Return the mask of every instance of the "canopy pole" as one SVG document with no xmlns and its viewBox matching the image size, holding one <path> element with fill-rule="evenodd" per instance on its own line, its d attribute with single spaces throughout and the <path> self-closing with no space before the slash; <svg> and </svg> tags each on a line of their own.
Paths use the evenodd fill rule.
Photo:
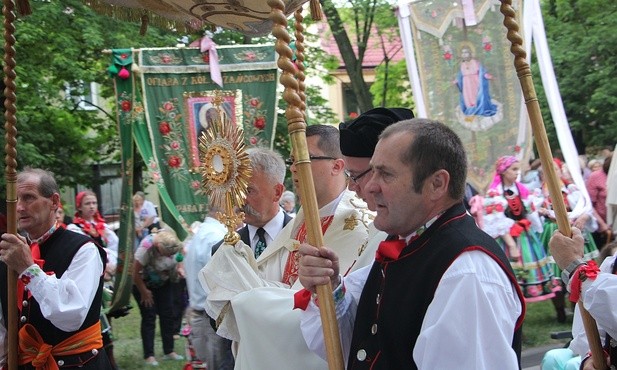
<svg viewBox="0 0 617 370">
<path fill-rule="evenodd" d="M 17 142 L 16 118 L 15 69 L 15 28 L 14 24 L 16 17 L 14 11 L 15 5 L 13 0 L 3 0 L 4 28 L 4 64 L 3 68 L 5 89 L 4 88 L 5 126 L 5 165 L 7 220 L 7 232 L 17 236 L 16 213 L 17 198 L 16 194 Z M 18 315 L 16 301 L 16 284 L 17 278 L 16 273 L 7 267 L 7 277 L 6 281 L 8 298 L 7 317 L 8 353 L 8 370 L 16 370 L 18 363 L 18 350 L 17 321 Z"/>
<path fill-rule="evenodd" d="M 276 50 L 279 55 L 278 66 L 282 71 L 280 81 L 284 87 L 283 98 L 287 103 L 285 114 L 288 124 L 288 129 L 292 145 L 292 149 L 299 178 L 300 191 L 307 229 L 308 242 L 318 247 L 323 247 L 323 238 L 311 168 L 305 132 L 306 128 L 302 99 L 300 95 L 300 86 L 296 75 L 297 71 L 292 61 L 293 51 L 289 46 L 290 36 L 287 30 L 287 20 L 284 13 L 286 4 L 280 0 L 267 0 L 272 9 L 270 19 L 273 23 L 273 34 L 276 38 Z M 335 312 L 331 286 L 327 284 L 317 287 L 317 293 L 320 304 L 320 309 L 328 362 L 329 370 L 342 370 L 344 366 L 337 321 Z"/>
<path fill-rule="evenodd" d="M 545 174 L 549 192 L 554 210 L 559 231 L 564 235 L 571 236 L 572 234 L 557 175 L 553 165 L 553 158 L 549 144 L 532 77 L 530 67 L 526 60 L 526 52 L 522 45 L 523 40 L 519 33 L 519 26 L 516 20 L 516 12 L 512 6 L 512 0 L 501 0 L 500 12 L 504 15 L 504 24 L 507 29 L 507 37 L 512 45 L 510 49 L 514 57 L 514 64 L 522 90 L 531 124 L 534 139 Z M 583 306 L 582 301 L 578 302 L 588 340 L 593 357 L 593 364 L 596 369 L 606 369 L 607 367 L 597 327 L 595 321 Z"/>
</svg>

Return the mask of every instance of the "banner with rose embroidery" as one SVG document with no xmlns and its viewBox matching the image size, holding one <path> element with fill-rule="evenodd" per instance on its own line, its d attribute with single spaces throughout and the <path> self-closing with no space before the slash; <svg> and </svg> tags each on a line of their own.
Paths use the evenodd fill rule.
<svg viewBox="0 0 617 370">
<path fill-rule="evenodd" d="M 147 132 L 134 131 L 134 137 L 142 155 L 147 162 L 149 178 L 169 195 L 169 204 L 161 198 L 165 206 L 161 207 L 162 219 L 176 229 L 182 228 L 187 231 L 190 223 L 204 220 L 207 203 L 201 184 L 198 138 L 208 125 L 208 116 L 215 112 L 212 102 L 215 96 L 223 97 L 222 107 L 235 125 L 243 128 L 247 147 L 257 146 L 272 147 L 275 133 L 278 75 L 274 45 L 235 45 L 217 47 L 219 63 L 223 81 L 223 88 L 214 83 L 210 77 L 209 52 L 201 53 L 199 48 L 164 48 L 142 49 L 137 51 L 138 64 Z M 136 123 L 135 129 L 142 126 Z"/>
<path fill-rule="evenodd" d="M 488 188 L 494 174 L 494 165 L 498 157 L 505 155 L 517 155 L 525 161 L 531 153 L 532 145 L 530 126 L 521 91 L 508 41 L 498 0 L 474 0 L 454 2 L 449 0 L 434 0 L 409 2 L 411 35 L 422 93 L 417 99 L 422 99 L 429 118 L 444 122 L 454 129 L 464 142 L 470 162 L 468 180 L 481 192 Z M 522 7 L 522 0 L 514 0 L 513 7 L 520 11 Z"/>
</svg>

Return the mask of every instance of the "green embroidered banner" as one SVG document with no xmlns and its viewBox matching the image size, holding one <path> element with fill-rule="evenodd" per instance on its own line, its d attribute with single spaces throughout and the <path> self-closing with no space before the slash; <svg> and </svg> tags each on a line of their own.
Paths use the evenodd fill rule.
<svg viewBox="0 0 617 370">
<path fill-rule="evenodd" d="M 218 47 L 218 54 L 224 87 L 217 86 L 210 77 L 209 54 L 200 52 L 198 48 L 132 49 L 113 49 L 112 63 L 108 70 L 113 77 L 116 94 L 117 117 L 122 148 L 123 184 L 122 190 L 119 258 L 112 304 L 108 311 L 119 310 L 129 303 L 131 291 L 131 267 L 133 262 L 134 218 L 132 209 L 134 149 L 138 149 L 147 166 L 143 179 L 156 184 L 159 195 L 162 220 L 174 229 L 182 241 L 188 235 L 191 222 L 204 220 L 208 201 L 202 189 L 198 137 L 208 126 L 208 116 L 214 113 L 213 100 L 215 96 L 223 97 L 222 107 L 234 124 L 243 128 L 247 147 L 256 146 L 273 147 L 273 139 L 275 135 L 278 75 L 274 45 L 238 45 Z"/>
<path fill-rule="evenodd" d="M 130 301 L 132 281 L 133 247 L 135 233 L 134 228 L 134 217 L 132 209 L 134 151 L 135 147 L 132 136 L 134 112 L 131 108 L 135 105 L 133 101 L 134 79 L 122 79 L 115 76 L 114 81 L 114 88 L 117 97 L 116 102 L 117 121 L 121 144 L 121 159 L 122 187 L 118 254 L 117 268 L 114 283 L 114 292 L 110 306 L 106 308 L 108 313 L 113 314 L 122 310 Z M 132 63 L 132 53 L 130 49 L 123 49 L 113 51 L 113 62 L 109 69 L 110 74 L 117 74 L 121 68 L 129 68 Z"/>
<path fill-rule="evenodd" d="M 465 2 L 453 2 L 449 0 L 436 0 L 428 2 L 417 1 L 409 4 L 414 47 L 423 95 L 428 117 L 446 123 L 457 132 L 465 144 L 470 162 L 468 179 L 478 190 L 485 191 L 493 178 L 495 161 L 502 155 L 517 155 L 524 160 L 530 155 L 532 147 L 530 126 L 511 52 L 498 2 L 491 0 L 476 0 Z M 522 0 L 515 0 L 513 6 L 521 10 Z"/>
<path fill-rule="evenodd" d="M 235 125 L 241 126 L 244 130 L 247 147 L 256 146 L 272 147 L 272 141 L 275 133 L 276 107 L 277 103 L 276 92 L 278 81 L 275 50 L 273 45 L 238 45 L 219 47 L 217 51 L 224 87 L 217 86 L 211 79 L 208 53 L 201 53 L 198 48 L 143 49 L 139 51 L 139 65 L 144 101 L 144 109 L 149 135 L 134 136 L 143 155 L 142 147 L 151 147 L 152 156 L 147 160 L 151 178 L 160 188 L 164 186 L 170 197 L 163 208 L 163 220 L 168 223 L 172 222 L 165 212 L 178 213 L 182 218 L 173 217 L 186 230 L 193 221 L 202 221 L 205 215 L 207 200 L 202 190 L 201 181 L 198 137 L 208 126 L 208 116 L 215 113 L 212 104 L 216 93 L 223 98 L 222 108 Z"/>
</svg>

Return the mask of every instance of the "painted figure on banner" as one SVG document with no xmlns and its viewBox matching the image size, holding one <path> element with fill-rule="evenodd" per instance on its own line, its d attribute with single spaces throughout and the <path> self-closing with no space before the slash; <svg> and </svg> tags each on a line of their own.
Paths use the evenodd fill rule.
<svg viewBox="0 0 617 370">
<path fill-rule="evenodd" d="M 465 127 L 474 131 L 486 130 L 496 123 L 502 120 L 502 115 L 501 103 L 491 98 L 489 88 L 489 82 L 493 77 L 479 60 L 474 58 L 473 48 L 471 44 L 463 41 L 460 51 L 461 62 L 454 83 L 458 88 L 460 92 L 460 103 L 456 109 L 457 120 Z"/>
</svg>

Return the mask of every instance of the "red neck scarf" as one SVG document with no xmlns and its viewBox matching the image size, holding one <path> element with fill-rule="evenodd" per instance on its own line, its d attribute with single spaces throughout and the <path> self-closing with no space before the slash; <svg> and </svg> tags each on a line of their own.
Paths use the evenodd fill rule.
<svg viewBox="0 0 617 370">
<path fill-rule="evenodd" d="M 94 238 L 99 238 L 99 236 L 106 245 L 107 239 L 105 236 L 105 221 L 97 210 L 94 216 L 94 222 L 87 221 L 80 216 L 79 213 L 76 213 L 73 219 L 73 223 L 77 225 L 82 229 L 85 234 Z"/>
</svg>

